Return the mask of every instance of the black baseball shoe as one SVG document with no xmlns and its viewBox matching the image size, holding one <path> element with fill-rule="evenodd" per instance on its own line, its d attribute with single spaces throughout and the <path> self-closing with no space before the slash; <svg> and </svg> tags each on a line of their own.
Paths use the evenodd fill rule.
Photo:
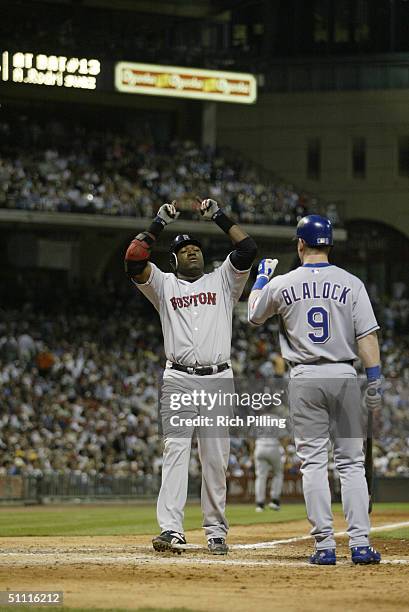
<svg viewBox="0 0 409 612">
<path fill-rule="evenodd" d="M 165 552 L 169 551 L 174 552 L 180 554 L 186 550 L 186 541 L 185 536 L 181 533 L 169 530 L 163 531 L 160 535 L 152 539 L 152 542 L 154 550 L 160 552 Z"/>
<path fill-rule="evenodd" d="M 280 500 L 278 499 L 272 499 L 270 503 L 268 505 L 270 509 L 277 511 L 279 511 L 281 508 Z"/>
<path fill-rule="evenodd" d="M 208 548 L 211 553 L 215 555 L 225 555 L 227 554 L 229 549 L 224 538 L 210 538 L 208 541 Z"/>
</svg>

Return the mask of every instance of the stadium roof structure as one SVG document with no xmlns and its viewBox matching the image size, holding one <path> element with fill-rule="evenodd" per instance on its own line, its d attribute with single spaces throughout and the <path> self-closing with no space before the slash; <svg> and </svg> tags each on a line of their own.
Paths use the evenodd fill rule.
<svg viewBox="0 0 409 612">
<path fill-rule="evenodd" d="M 193 2 L 186 0 L 156 0 L 152 2 L 148 0 L 41 0 L 44 2 L 53 4 L 81 6 L 85 8 L 90 8 L 94 7 L 109 10 L 116 10 L 131 11 L 150 14 L 158 14 L 170 16 L 192 18 L 198 18 L 213 17 L 231 9 L 236 8 L 244 4 L 248 4 L 248 0 L 196 0 Z"/>
</svg>

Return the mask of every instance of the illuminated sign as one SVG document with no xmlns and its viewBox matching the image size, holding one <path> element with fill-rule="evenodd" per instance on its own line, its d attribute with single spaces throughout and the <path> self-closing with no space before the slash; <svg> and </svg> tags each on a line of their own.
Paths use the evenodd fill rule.
<svg viewBox="0 0 409 612">
<path fill-rule="evenodd" d="M 77 57 L 70 57 L 55 55 L 36 54 L 25 52 L 13 52 L 5 51 L 1 53 L 0 81 L 22 84 L 40 85 L 56 87 L 84 89 L 94 90 L 97 85 L 97 78 L 101 71 L 100 60 Z"/>
<path fill-rule="evenodd" d="M 118 91 L 128 93 L 176 97 L 250 104 L 256 102 L 257 89 L 255 77 L 249 74 L 196 69 L 168 66 L 141 64 L 129 62 L 118 62 L 115 67 L 115 86 Z"/>
</svg>

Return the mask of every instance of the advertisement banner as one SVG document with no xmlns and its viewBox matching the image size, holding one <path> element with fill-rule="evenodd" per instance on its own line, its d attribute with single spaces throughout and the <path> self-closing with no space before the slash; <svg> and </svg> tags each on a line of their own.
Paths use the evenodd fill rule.
<svg viewBox="0 0 409 612">
<path fill-rule="evenodd" d="M 175 97 L 249 104 L 255 103 L 257 95 L 257 86 L 255 77 L 250 74 L 178 67 L 135 63 L 131 62 L 120 62 L 115 65 L 115 87 L 119 92 L 138 94 Z"/>
</svg>

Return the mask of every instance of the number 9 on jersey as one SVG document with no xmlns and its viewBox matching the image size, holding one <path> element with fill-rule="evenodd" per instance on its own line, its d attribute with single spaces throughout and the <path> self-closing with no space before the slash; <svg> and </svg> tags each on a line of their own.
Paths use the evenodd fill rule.
<svg viewBox="0 0 409 612">
<path fill-rule="evenodd" d="M 311 341 L 315 343 L 324 343 L 330 338 L 330 314 L 324 307 L 318 306 L 309 309 L 307 313 L 307 319 L 308 325 L 314 330 L 308 334 L 308 336 Z"/>
</svg>

